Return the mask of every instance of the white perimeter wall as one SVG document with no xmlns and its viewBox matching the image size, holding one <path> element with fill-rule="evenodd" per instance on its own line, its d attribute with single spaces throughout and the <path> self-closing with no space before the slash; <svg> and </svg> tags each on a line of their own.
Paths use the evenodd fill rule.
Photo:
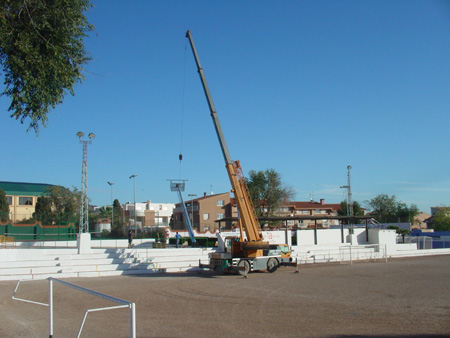
<svg viewBox="0 0 450 338">
<path fill-rule="evenodd" d="M 341 229 L 317 229 L 317 245 L 326 244 L 342 244 Z M 315 245 L 314 229 L 310 229 L 306 230 L 301 230 L 297 231 L 297 245 Z M 355 228 L 354 233 L 357 238 L 358 243 L 367 243 L 366 238 L 366 232 L 364 228 Z M 349 233 L 349 229 L 344 229 L 344 243 L 348 243 L 350 242 L 348 238 Z"/>
<path fill-rule="evenodd" d="M 366 228 L 354 228 L 354 236 L 356 236 L 357 242 L 352 244 L 385 244 L 389 246 L 396 246 L 396 239 L 397 235 L 395 230 L 379 229 L 369 229 L 369 240 L 367 243 L 366 234 Z M 342 244 L 341 229 L 317 229 L 317 245 L 332 244 Z M 301 230 L 296 232 L 297 238 L 297 246 L 307 245 L 305 246 L 315 245 L 314 229 L 310 229 L 306 230 Z M 344 243 L 350 243 L 349 233 L 349 229 L 344 229 Z"/>
</svg>

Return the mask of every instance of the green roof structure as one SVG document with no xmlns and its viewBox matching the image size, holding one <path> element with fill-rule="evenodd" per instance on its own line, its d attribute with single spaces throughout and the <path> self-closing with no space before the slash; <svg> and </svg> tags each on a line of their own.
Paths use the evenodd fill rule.
<svg viewBox="0 0 450 338">
<path fill-rule="evenodd" d="M 46 193 L 46 189 L 54 185 L 49 184 L 35 183 L 11 182 L 0 181 L 0 188 L 4 191 L 6 195 L 21 196 L 40 196 Z"/>
</svg>

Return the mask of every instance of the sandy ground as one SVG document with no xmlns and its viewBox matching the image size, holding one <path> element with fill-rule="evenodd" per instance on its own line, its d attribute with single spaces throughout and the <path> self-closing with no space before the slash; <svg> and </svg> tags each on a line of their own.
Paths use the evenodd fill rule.
<svg viewBox="0 0 450 338">
<path fill-rule="evenodd" d="M 393 337 L 450 337 L 450 255 L 416 258 L 391 260 L 387 263 L 375 262 L 350 265 L 314 265 L 302 267 L 299 274 L 294 273 L 294 268 L 281 268 L 274 273 L 260 272 L 250 274 L 247 279 L 234 275 L 218 275 L 208 272 L 200 274 L 194 273 L 160 274 L 148 276 L 141 276 L 65 279 L 65 281 L 119 298 L 136 303 L 136 317 L 137 337 Z M 0 282 L 0 337 L 48 337 L 48 307 L 11 300 L 17 282 Z M 116 305 L 110 302 L 56 283 L 54 289 L 55 320 L 53 337 L 76 337 L 86 309 Z M 127 308 L 89 313 L 81 337 L 130 337 L 130 312 Z M 16 297 L 48 303 L 49 282 L 45 280 L 20 283 Z"/>
</svg>

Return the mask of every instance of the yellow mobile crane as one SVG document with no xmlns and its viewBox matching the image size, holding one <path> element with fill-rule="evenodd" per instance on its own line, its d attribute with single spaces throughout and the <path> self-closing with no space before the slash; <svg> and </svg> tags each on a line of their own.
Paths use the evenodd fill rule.
<svg viewBox="0 0 450 338">
<path fill-rule="evenodd" d="M 263 240 L 261 231 L 254 207 L 252 203 L 244 175 L 239 161 L 232 161 L 230 155 L 218 117 L 206 80 L 203 69 L 200 63 L 192 37 L 191 32 L 187 31 L 186 36 L 189 40 L 195 60 L 214 125 L 225 161 L 228 174 L 237 205 L 240 218 L 239 219 L 240 236 L 239 240 L 236 239 L 231 242 L 231 252 L 216 252 L 210 254 L 210 260 L 208 265 L 201 265 L 201 267 L 206 267 L 214 270 L 227 272 L 236 271 L 246 276 L 249 271 L 261 270 L 266 269 L 270 272 L 274 272 L 280 265 L 292 265 L 292 261 L 289 246 L 285 244 L 275 245 L 270 245 L 269 242 Z M 246 239 L 244 239 L 244 233 L 245 231 Z"/>
</svg>

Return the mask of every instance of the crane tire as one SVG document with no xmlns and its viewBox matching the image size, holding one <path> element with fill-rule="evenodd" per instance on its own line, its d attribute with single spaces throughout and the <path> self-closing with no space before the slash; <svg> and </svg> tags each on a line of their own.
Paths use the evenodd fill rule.
<svg viewBox="0 0 450 338">
<path fill-rule="evenodd" d="M 246 276 L 250 271 L 250 264 L 247 260 L 243 259 L 242 261 L 241 259 L 237 265 L 237 266 L 241 268 L 239 271 L 239 274 L 243 275 L 241 276 Z"/>
<path fill-rule="evenodd" d="M 268 262 L 267 263 L 267 271 L 271 273 L 275 272 L 277 269 L 279 265 L 279 263 L 277 259 L 275 258 L 269 258 Z"/>
</svg>

